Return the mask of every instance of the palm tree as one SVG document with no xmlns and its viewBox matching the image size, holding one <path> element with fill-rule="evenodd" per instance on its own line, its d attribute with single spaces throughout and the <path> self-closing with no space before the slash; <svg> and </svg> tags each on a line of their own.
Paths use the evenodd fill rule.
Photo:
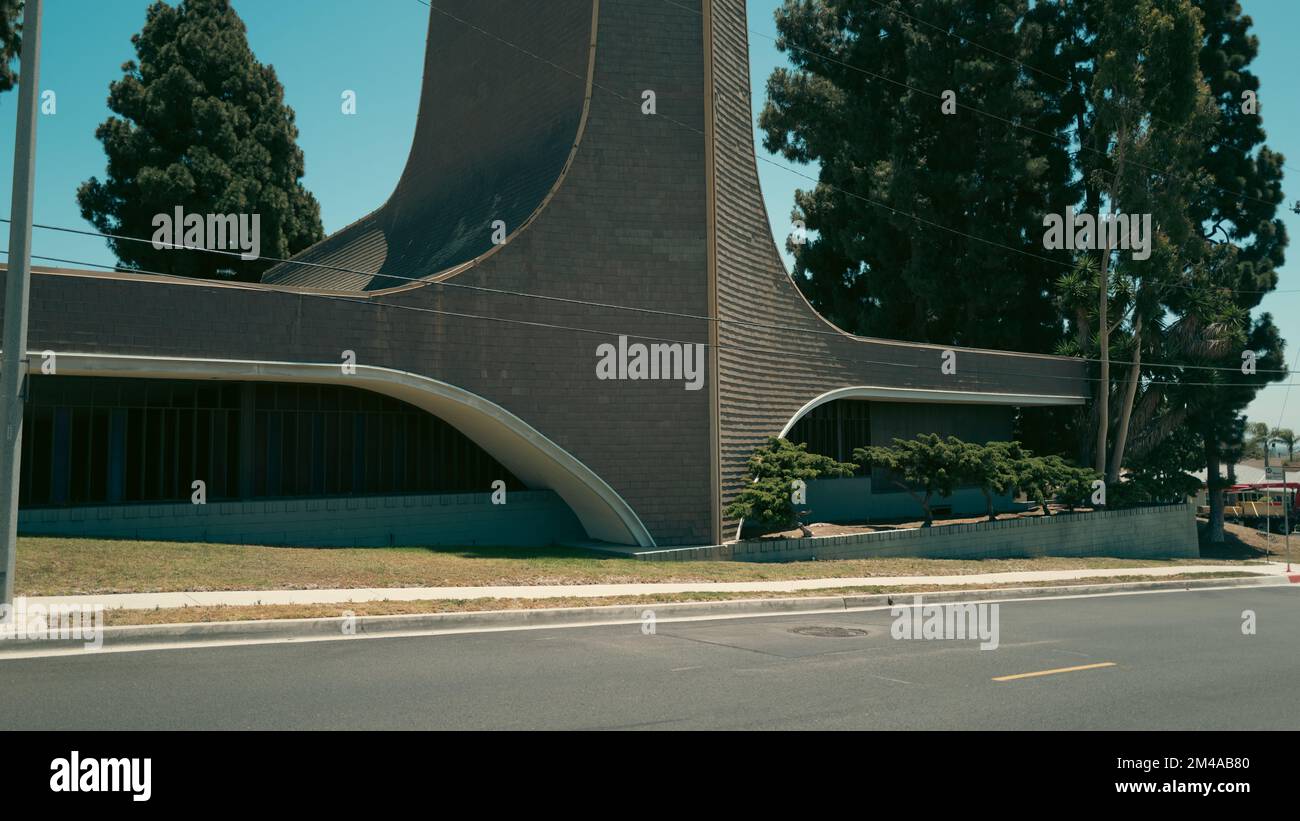
<svg viewBox="0 0 1300 821">
<path fill-rule="evenodd" d="M 1291 429 L 1275 428 L 1269 433 L 1269 439 L 1270 443 L 1275 441 L 1283 443 L 1287 446 L 1288 454 L 1288 462 L 1292 461 L 1294 454 L 1294 450 L 1297 436 Z"/>
</svg>

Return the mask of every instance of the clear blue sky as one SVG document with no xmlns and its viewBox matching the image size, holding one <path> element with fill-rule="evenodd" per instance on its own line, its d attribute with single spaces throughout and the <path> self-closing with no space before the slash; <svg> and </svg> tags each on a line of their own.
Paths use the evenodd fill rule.
<svg viewBox="0 0 1300 821">
<path fill-rule="evenodd" d="M 250 45 L 260 61 L 274 65 L 297 117 L 306 164 L 305 184 L 320 201 L 326 232 L 342 227 L 385 201 L 401 170 L 413 133 L 429 8 L 413 0 L 233 0 L 247 26 Z M 46 0 L 40 87 L 57 92 L 57 114 L 39 120 L 36 221 L 85 228 L 73 197 L 78 184 L 93 175 L 104 176 L 105 159 L 93 130 L 110 114 L 105 105 L 108 83 L 121 76 L 120 65 L 134 56 L 129 37 L 141 28 L 149 0 Z M 1295 0 L 1242 0 L 1261 40 L 1261 52 L 1253 67 L 1261 79 L 1261 102 L 1271 147 L 1285 154 L 1292 169 L 1300 169 L 1300 90 L 1297 86 L 1294 49 L 1300 38 L 1300 3 Z M 1300 344 L 1300 228 L 1300 217 L 1286 212 L 1292 244 L 1278 290 L 1265 299 L 1263 309 L 1272 312 L 1289 344 L 1289 362 Z M 751 59 L 755 114 L 761 106 L 765 78 L 786 59 L 775 48 L 772 15 L 780 0 L 749 0 Z M 795 189 L 811 184 L 804 178 L 767 163 L 758 163 L 764 196 L 778 237 L 785 237 Z M 115 261 L 101 240 L 36 231 L 34 253 L 104 264 Z M 1264 389 L 1248 411 L 1254 420 L 1300 429 L 1300 388 L 1288 400 L 1285 386 Z M 16 92 L 0 95 L 0 168 L 11 169 Z M 343 89 L 357 91 L 358 115 L 344 118 L 338 110 Z M 11 174 L 0 172 L 0 209 L 9 210 Z M 1300 170 L 1294 170 L 1287 181 L 1288 203 L 1300 198 Z M 816 169 L 799 169 L 815 177 Z"/>
</svg>

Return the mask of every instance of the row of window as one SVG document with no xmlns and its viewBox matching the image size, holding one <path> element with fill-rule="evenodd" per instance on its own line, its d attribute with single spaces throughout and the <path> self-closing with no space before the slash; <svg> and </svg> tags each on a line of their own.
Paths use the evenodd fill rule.
<svg viewBox="0 0 1300 821">
<path fill-rule="evenodd" d="M 205 481 L 208 500 L 302 496 L 487 491 L 498 478 L 514 490 L 523 486 L 495 460 L 448 423 L 397 400 L 354 388 L 290 384 L 193 382 L 34 376 L 25 409 L 20 504 L 30 507 L 109 503 L 189 500 L 194 479 Z"/>
<path fill-rule="evenodd" d="M 792 427 L 786 438 L 794 444 L 805 443 L 809 452 L 829 456 L 841 462 L 853 462 L 853 450 L 871 444 L 871 401 L 855 399 L 842 399 L 826 403 L 815 408 L 799 420 Z M 906 485 L 899 474 L 882 467 L 857 465 L 855 473 L 860 476 L 871 476 L 871 494 L 901 493 Z M 913 421 L 917 427 L 932 425 L 935 420 L 922 418 Z"/>
<path fill-rule="evenodd" d="M 29 404 L 25 408 L 20 503 L 26 506 L 65 505 L 188 498 L 195 478 L 205 481 L 209 498 L 234 498 L 238 496 L 239 418 L 238 411 L 149 408 L 70 407 L 61 405 Z"/>
<path fill-rule="evenodd" d="M 806 443 L 808 452 L 829 456 L 841 462 L 851 462 L 854 449 L 867 446 L 871 443 L 870 402 L 858 400 L 837 400 L 820 405 L 798 420 L 789 432 L 786 438 L 795 444 Z"/>
</svg>

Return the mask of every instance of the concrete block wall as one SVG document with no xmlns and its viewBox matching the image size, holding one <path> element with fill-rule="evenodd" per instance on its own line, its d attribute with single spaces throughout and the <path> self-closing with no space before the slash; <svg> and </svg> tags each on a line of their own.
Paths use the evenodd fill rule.
<svg viewBox="0 0 1300 821">
<path fill-rule="evenodd" d="M 663 561 L 716 560 L 768 562 L 900 557 L 958 559 L 1020 558 L 1042 556 L 1082 557 L 1099 556 L 1134 559 L 1197 558 L 1199 551 L 1193 507 L 1190 503 L 1017 519 L 847 535 L 780 540 L 752 540 L 706 547 L 636 553 L 638 559 Z"/>
<path fill-rule="evenodd" d="M 581 543 L 586 537 L 580 523 L 562 499 L 552 491 L 511 491 L 505 505 L 492 505 L 489 493 L 385 496 L 367 496 L 266 500 L 195 505 L 187 503 L 148 504 L 21 510 L 18 525 L 20 535 L 78 537 L 325 547 L 347 547 L 487 545 L 538 546 Z"/>
</svg>

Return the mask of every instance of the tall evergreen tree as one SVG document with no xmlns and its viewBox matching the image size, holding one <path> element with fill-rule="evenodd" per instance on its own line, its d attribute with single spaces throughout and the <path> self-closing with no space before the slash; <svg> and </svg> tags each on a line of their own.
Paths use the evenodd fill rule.
<svg viewBox="0 0 1300 821">
<path fill-rule="evenodd" d="M 186 276 L 256 280 L 271 263 L 265 257 L 287 257 L 322 237 L 318 202 L 300 183 L 305 168 L 292 109 L 283 102 L 283 89 L 272 67 L 258 63 L 248 46 L 245 27 L 228 0 L 185 0 L 175 7 L 157 1 L 148 8 L 144 28 L 132 38 L 138 60 L 123 64 L 124 78 L 111 83 L 108 106 L 115 113 L 95 131 L 109 158 L 106 179 L 91 178 L 80 186 L 76 195 L 83 216 L 103 232 L 148 238 L 155 237 L 155 215 L 172 215 L 178 206 L 187 214 L 259 214 L 261 259 L 245 261 L 236 257 L 179 249 L 154 249 L 153 244 L 109 239 L 122 269 L 141 269 Z"/>
<path fill-rule="evenodd" d="M 1243 92 L 1260 93 L 1249 67 L 1259 46 L 1235 0 L 1098 0 L 1086 3 L 924 0 L 909 5 L 887 0 L 787 0 L 776 21 L 794 68 L 774 71 L 762 119 L 765 146 L 794 161 L 818 161 L 822 172 L 817 188 L 797 193 L 795 213 L 815 235 L 805 246 L 794 246 L 796 278 L 815 306 L 847 330 L 898 338 L 1040 351 L 1052 349 L 1108 363 L 1099 400 L 1073 420 L 1083 464 L 1106 464 L 1113 482 L 1124 468 L 1155 465 L 1165 475 L 1193 452 L 1186 434 L 1167 444 L 1174 431 L 1199 435 L 1212 476 L 1245 407 L 1263 385 L 1283 377 L 1282 341 L 1269 315 L 1254 312 L 1275 284 L 1287 238 L 1276 212 L 1281 199 L 1282 158 L 1265 145 L 1259 109 L 1244 106 Z M 1149 260 L 1042 250 L 1042 214 L 1061 212 L 1067 204 L 1094 215 L 1108 210 L 1152 214 L 1157 233 Z M 1058 277 L 1062 267 L 1033 261 L 1017 249 L 1075 264 L 1075 270 L 1036 290 L 1034 276 Z M 1017 434 L 1041 449 L 1047 440 L 1025 413 Z M 949 87 L 957 92 L 957 114 L 943 117 L 936 94 Z M 1037 300 L 1056 298 L 1051 318 L 1038 322 Z M 1245 349 L 1255 353 L 1258 373 L 1239 372 Z M 1022 290 L 1015 299 L 997 289 L 1009 280 Z M 1056 441 L 1066 414 L 1050 411 Z M 1004 200 L 1006 207 L 980 199 L 984 193 Z"/>
<path fill-rule="evenodd" d="M 1059 12 L 1048 9 L 1029 16 L 1029 0 L 926 0 L 905 4 L 857 0 L 789 0 L 777 11 L 778 46 L 789 55 L 793 69 L 777 69 L 767 83 L 768 99 L 760 118 L 765 147 L 793 161 L 820 163 L 819 183 L 811 190 L 797 192 L 794 218 L 804 221 L 811 236 L 805 245 L 793 245 L 796 281 L 821 313 L 848 331 L 900 339 L 1039 351 L 1051 350 L 1063 329 L 1049 291 L 1068 253 L 1043 250 L 1040 227 L 1044 212 L 1059 212 L 1078 199 L 1067 148 L 1072 117 L 1060 79 L 1070 65 L 1043 30 L 1059 24 Z M 1045 74 L 1023 70 L 1016 60 L 1042 62 Z"/>
<path fill-rule="evenodd" d="M 1236 307 L 1207 289 L 1206 271 L 1222 261 L 1211 257 L 1190 213 L 1199 175 L 1195 174 L 1215 113 L 1196 61 L 1203 34 L 1192 0 L 1102 0 L 1095 47 L 1097 71 L 1092 90 L 1094 129 L 1109 146 L 1106 165 L 1093 172 L 1111 210 L 1150 218 L 1147 260 L 1130 251 L 1117 254 L 1100 242 L 1099 275 L 1098 355 L 1101 360 L 1098 400 L 1101 409 L 1095 463 L 1111 484 L 1118 481 L 1126 449 L 1132 412 L 1143 377 L 1143 350 L 1160 348 L 1156 339 L 1172 312 L 1179 323 L 1192 313 L 1199 343 L 1223 346 L 1241 337 Z M 1122 325 L 1129 362 L 1114 398 L 1117 412 L 1113 426 L 1107 424 L 1110 401 L 1110 335 Z M 1113 281 L 1117 291 L 1113 327 L 1107 317 Z M 1113 449 L 1107 454 L 1107 435 L 1111 426 Z"/>
<path fill-rule="evenodd" d="M 1166 362 L 1186 363 L 1186 368 L 1152 369 L 1132 413 L 1130 452 L 1134 464 L 1158 462 L 1172 432 L 1183 428 L 1197 432 L 1202 446 L 1200 459 L 1184 464 L 1184 469 L 1207 468 L 1210 503 L 1210 541 L 1222 541 L 1222 463 L 1237 458 L 1241 413 L 1264 385 L 1284 377 L 1283 343 L 1269 313 L 1251 317 L 1266 293 L 1275 288 L 1288 236 L 1276 213 L 1281 200 L 1282 157 L 1266 148 L 1259 109 L 1246 104 L 1245 92 L 1259 95 L 1259 81 L 1247 70 L 1258 51 L 1258 40 L 1249 34 L 1250 22 L 1236 2 L 1195 0 L 1203 32 L 1198 53 L 1199 70 L 1215 114 L 1196 155 L 1165 171 L 1170 185 L 1178 184 L 1186 194 L 1182 279 L 1164 292 L 1152 322 L 1161 324 L 1160 333 L 1146 336 L 1151 356 Z M 1243 350 L 1255 354 L 1255 373 L 1241 373 Z M 1112 476 L 1121 466 L 1111 460 Z"/>
<path fill-rule="evenodd" d="M 1129 211 L 1151 211 L 1159 227 L 1152 259 L 1145 263 L 1126 261 L 1106 281 L 1115 324 L 1102 326 L 1098 313 L 1093 341 L 1064 352 L 1116 358 L 1116 392 L 1109 396 L 1110 379 L 1101 381 L 1094 428 L 1099 448 L 1111 439 L 1107 479 L 1117 481 L 1121 468 L 1182 463 L 1183 470 L 1209 466 L 1212 508 L 1221 502 L 1218 462 L 1244 408 L 1262 385 L 1282 375 L 1281 342 L 1268 314 L 1252 319 L 1249 312 L 1274 285 L 1286 238 L 1274 216 L 1280 195 L 1280 158 L 1263 148 L 1254 155 L 1264 136 L 1239 92 L 1258 89 L 1257 79 L 1240 73 L 1257 48 L 1237 5 L 1211 0 L 1143 0 L 1097 4 L 1095 51 L 1099 68 L 1093 103 L 1092 132 L 1105 134 L 1109 146 L 1104 161 L 1092 169 L 1090 185 Z M 1100 297 L 1099 290 L 1080 287 L 1090 274 L 1078 272 L 1060 285 L 1076 308 Z M 1186 462 L 1190 449 L 1172 443 L 1171 434 L 1182 429 L 1196 430 L 1204 447 L 1201 460 Z M 1257 373 L 1238 373 L 1244 349 L 1257 356 Z M 1145 359 L 1187 364 L 1185 368 L 1143 367 Z M 1108 332 L 1116 333 L 1116 347 L 1105 351 Z M 1093 450 L 1099 466 L 1108 454 Z"/>
<path fill-rule="evenodd" d="M 15 87 L 17 76 L 13 64 L 19 53 L 21 26 L 20 22 L 23 5 L 22 0 L 0 0 L 0 94 Z"/>
</svg>

